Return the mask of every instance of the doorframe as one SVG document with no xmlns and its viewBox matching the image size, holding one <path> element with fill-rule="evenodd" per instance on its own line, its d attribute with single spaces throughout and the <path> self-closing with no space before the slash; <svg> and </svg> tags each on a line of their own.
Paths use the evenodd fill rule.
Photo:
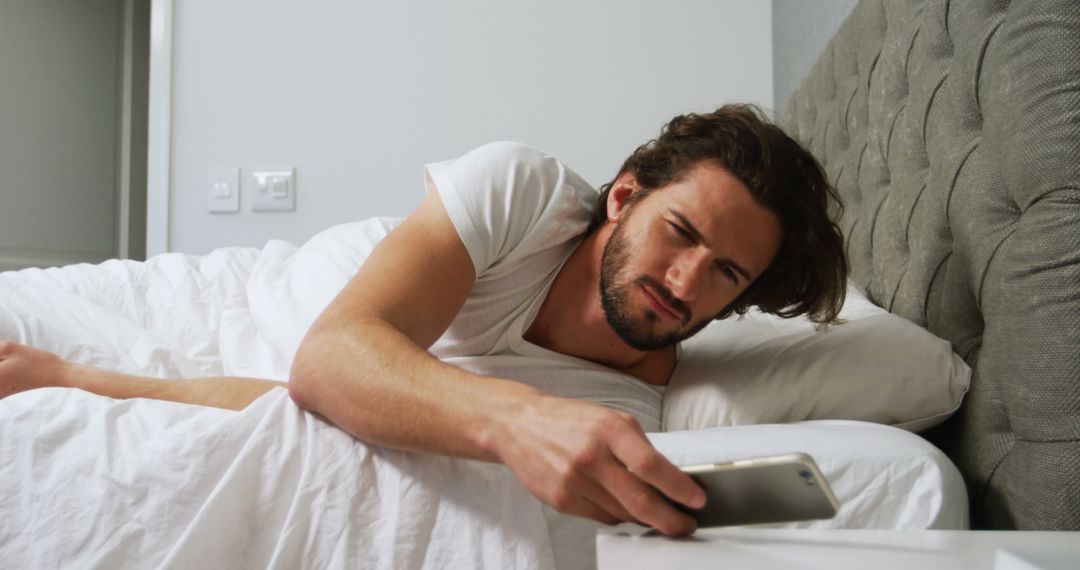
<svg viewBox="0 0 1080 570">
<path fill-rule="evenodd" d="M 147 106 L 149 31 L 149 0 L 120 0 L 120 26 L 119 81 L 117 113 L 116 224 L 114 232 L 114 256 L 127 259 L 145 259 L 146 200 Z"/>
<path fill-rule="evenodd" d="M 146 253 L 147 257 L 170 251 L 170 174 L 171 108 L 173 61 L 173 0 L 151 0 L 150 49 L 147 170 L 147 218 Z"/>
</svg>

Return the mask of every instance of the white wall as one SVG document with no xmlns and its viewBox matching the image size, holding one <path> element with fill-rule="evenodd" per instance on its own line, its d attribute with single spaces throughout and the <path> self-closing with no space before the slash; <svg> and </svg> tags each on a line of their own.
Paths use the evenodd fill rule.
<svg viewBox="0 0 1080 570">
<path fill-rule="evenodd" d="M 816 0 L 809 2 L 802 0 L 773 0 L 772 7 L 774 107 L 777 111 L 777 118 L 783 112 L 788 99 L 811 69 L 825 46 L 857 4 L 859 0 Z"/>
<path fill-rule="evenodd" d="M 519 0 L 403 0 L 396 2 L 265 0 L 185 0 L 175 3 L 172 101 L 170 250 L 199 254 L 226 245 L 262 246 L 271 237 L 299 243 L 329 225 L 377 215 L 405 215 L 423 198 L 422 164 L 454 157 L 485 141 L 517 139 L 561 157 L 594 185 L 606 182 L 633 148 L 655 135 L 661 124 L 678 112 L 709 109 L 728 101 L 752 101 L 767 107 L 772 103 L 771 3 L 754 0 L 618 0 L 524 2 Z M 294 213 L 251 213 L 251 170 L 270 167 L 297 167 L 298 203 Z M 209 215 L 205 208 L 206 169 L 217 165 L 242 168 L 241 213 Z"/>
</svg>

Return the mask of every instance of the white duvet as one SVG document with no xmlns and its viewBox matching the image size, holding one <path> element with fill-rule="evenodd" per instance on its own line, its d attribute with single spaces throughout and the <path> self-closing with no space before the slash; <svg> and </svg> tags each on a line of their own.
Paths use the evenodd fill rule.
<svg viewBox="0 0 1080 570">
<path fill-rule="evenodd" d="M 587 568 L 593 566 L 593 523 L 553 513 L 528 494 L 507 469 L 499 465 L 395 451 L 359 442 L 317 417 L 299 410 L 283 389 L 275 389 L 240 413 L 150 400 L 117 401 L 74 390 L 43 389 L 0 399 L 0 568 Z M 394 222 L 379 218 L 329 229 L 300 248 L 274 241 L 261 250 L 231 247 L 201 257 L 167 254 L 143 263 L 120 261 L 0 274 L 0 337 L 51 350 L 66 358 L 127 372 L 168 378 L 226 374 L 286 380 L 290 359 L 306 329 Z M 656 445 L 677 463 L 687 464 L 801 450 L 815 457 L 843 505 L 836 519 L 796 525 L 856 528 L 965 528 L 966 500 L 959 476 L 947 459 L 918 437 L 893 428 L 853 422 L 809 422 L 782 426 L 753 426 L 650 435 Z"/>
</svg>

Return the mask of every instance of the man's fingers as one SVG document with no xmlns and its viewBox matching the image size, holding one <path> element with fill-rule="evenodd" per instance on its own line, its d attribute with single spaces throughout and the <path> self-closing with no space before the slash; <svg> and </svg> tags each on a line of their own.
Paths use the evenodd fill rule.
<svg viewBox="0 0 1080 570">
<path fill-rule="evenodd" d="M 557 509 L 562 513 L 594 520 L 609 525 L 617 524 L 623 521 L 587 498 L 583 497 L 577 497 L 568 503 Z"/>
<path fill-rule="evenodd" d="M 581 482 L 582 495 L 589 501 L 608 513 L 620 522 L 639 522 L 630 512 L 628 512 L 616 497 L 604 487 L 602 483 L 598 483 L 591 480 L 586 479 Z"/>
<path fill-rule="evenodd" d="M 653 448 L 633 416 L 586 403 L 555 398 L 540 400 L 539 410 L 551 413 L 557 422 L 523 422 L 522 438 L 535 440 L 526 447 L 532 451 L 526 454 L 518 454 L 519 447 L 508 448 L 516 453 L 499 452 L 499 456 L 515 473 L 532 493 L 560 512 L 584 517 L 610 524 L 623 520 L 639 522 L 653 527 L 666 535 L 687 535 L 696 528 L 693 518 L 678 510 L 664 495 L 696 509 L 704 504 L 704 493 L 695 483 Z"/>
<path fill-rule="evenodd" d="M 611 493 L 634 519 L 654 528 L 665 534 L 678 536 L 691 534 L 695 529 L 696 524 L 693 518 L 675 508 L 653 488 L 621 465 L 611 464 L 603 473 L 604 480 Z"/>
<path fill-rule="evenodd" d="M 705 502 L 705 493 L 697 483 L 656 450 L 647 439 L 642 431 L 638 433 L 628 432 L 614 439 L 611 444 L 611 450 L 615 457 L 631 471 L 634 476 L 655 488 L 668 497 L 693 509 L 701 508 Z"/>
</svg>

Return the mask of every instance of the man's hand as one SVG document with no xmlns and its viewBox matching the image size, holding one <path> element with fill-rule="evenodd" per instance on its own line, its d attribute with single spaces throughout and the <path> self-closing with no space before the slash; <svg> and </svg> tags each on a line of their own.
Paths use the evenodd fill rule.
<svg viewBox="0 0 1080 570">
<path fill-rule="evenodd" d="M 507 411 L 499 423 L 504 428 L 493 436 L 492 448 L 496 456 L 513 471 L 531 493 L 560 512 L 592 519 L 608 524 L 630 521 L 653 527 L 665 535 L 682 536 L 693 533 L 697 525 L 693 519 L 670 505 L 660 493 L 691 508 L 700 508 L 705 502 L 705 494 L 694 481 L 671 463 L 653 447 L 634 418 L 628 414 L 585 402 L 544 395 L 533 398 L 520 409 Z"/>
<path fill-rule="evenodd" d="M 67 385 L 71 365 L 52 353 L 9 341 L 0 341 L 0 398 L 30 389 Z"/>
</svg>

